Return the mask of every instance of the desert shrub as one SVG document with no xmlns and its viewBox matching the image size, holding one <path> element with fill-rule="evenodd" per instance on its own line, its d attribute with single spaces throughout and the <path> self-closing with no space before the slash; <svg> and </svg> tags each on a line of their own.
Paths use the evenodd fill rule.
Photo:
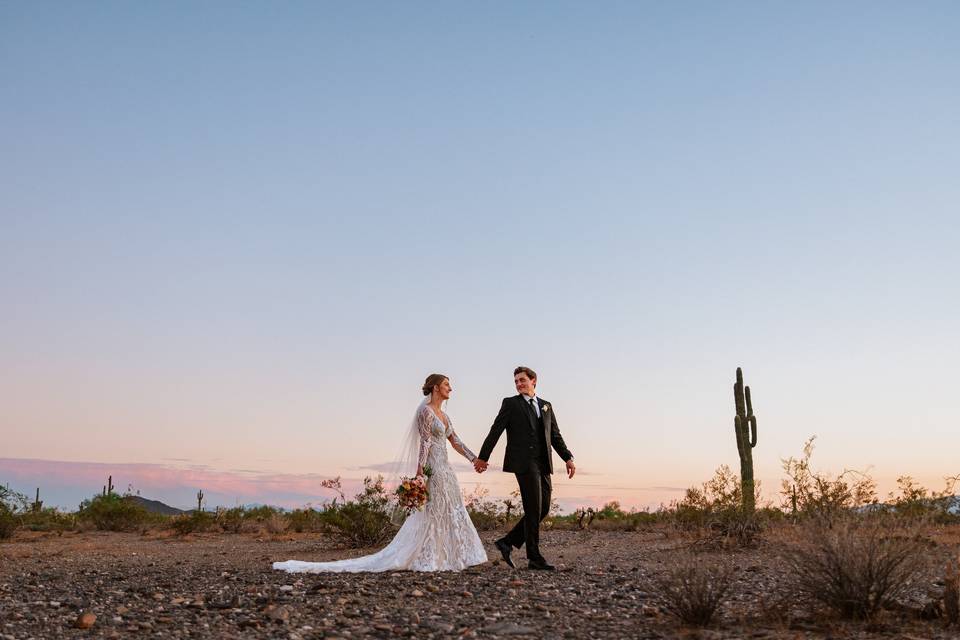
<svg viewBox="0 0 960 640">
<path fill-rule="evenodd" d="M 593 523 L 597 516 L 598 511 L 592 507 L 579 507 L 571 513 L 566 515 L 553 518 L 553 526 L 559 529 L 575 530 L 583 530 L 589 528 Z"/>
<path fill-rule="evenodd" d="M 611 501 L 595 512 L 593 526 L 594 528 L 604 530 L 634 531 L 645 525 L 657 521 L 657 516 L 646 511 L 640 511 L 634 510 L 624 511 L 618 501 Z M 589 510 L 586 520 L 589 527 Z"/>
<path fill-rule="evenodd" d="M 29 502 L 26 496 L 10 489 L 5 486 L 0 486 L 0 539 L 7 539 L 13 536 L 14 533 L 20 524 L 20 515 L 27 510 L 27 506 Z"/>
<path fill-rule="evenodd" d="M 944 582 L 943 605 L 943 611 L 945 619 L 948 625 L 955 625 L 960 624 L 960 564 L 956 561 L 951 561 L 947 567 Z"/>
<path fill-rule="evenodd" d="M 922 519 L 942 524 L 954 523 L 960 521 L 960 515 L 954 513 L 960 505 L 954 491 L 957 478 L 947 478 L 944 490 L 940 491 L 931 491 L 920 485 L 910 476 L 900 476 L 897 481 L 899 493 L 890 493 L 888 500 L 888 505 L 892 511 L 901 516 Z"/>
<path fill-rule="evenodd" d="M 61 532 L 75 529 L 77 525 L 77 518 L 76 514 L 68 513 L 64 513 L 55 508 L 43 508 L 45 509 L 27 511 L 20 516 L 20 523 L 23 528 L 33 531 L 52 531 Z"/>
<path fill-rule="evenodd" d="M 689 556 L 681 556 L 662 573 L 654 579 L 659 593 L 664 601 L 666 610 L 686 624 L 698 626 L 707 626 L 728 594 L 732 581 L 733 570 L 729 565 L 705 561 L 701 557 Z"/>
<path fill-rule="evenodd" d="M 205 511 L 200 511 L 196 510 L 189 513 L 176 516 L 171 519 L 170 526 L 180 535 L 186 535 L 192 533 L 210 531 L 218 528 L 218 523 L 215 514 Z"/>
<path fill-rule="evenodd" d="M 369 477 L 364 478 L 364 490 L 355 496 L 355 500 L 330 505 L 322 514 L 324 530 L 351 547 L 363 547 L 377 545 L 385 541 L 394 532 L 390 520 L 389 508 L 390 498 L 384 489 L 382 475 L 375 480 Z"/>
<path fill-rule="evenodd" d="M 0 502 L 0 539 L 7 539 L 12 537 L 18 526 L 18 520 L 15 513 L 7 504 Z"/>
<path fill-rule="evenodd" d="M 143 524 L 160 520 L 163 518 L 150 513 L 141 506 L 121 495 L 114 493 L 100 494 L 83 502 L 77 516 L 78 520 L 90 522 L 99 530 L 114 531 L 128 531 L 135 530 Z"/>
<path fill-rule="evenodd" d="M 281 533 L 288 528 L 285 513 L 281 508 L 265 505 L 249 508 L 238 507 L 225 512 L 226 516 L 224 519 L 232 532 L 259 532 L 265 530 L 271 533 Z"/>
<path fill-rule="evenodd" d="M 232 533 L 239 533 L 243 530 L 243 526 L 245 521 L 246 511 L 244 507 L 240 506 L 228 509 L 218 509 L 215 516 L 216 522 L 225 532 Z"/>
<path fill-rule="evenodd" d="M 489 490 L 477 485 L 472 493 L 468 494 L 464 491 L 463 498 L 465 507 L 475 527 L 479 530 L 492 530 L 501 527 L 506 521 L 506 514 L 501 502 L 488 499 Z"/>
<path fill-rule="evenodd" d="M 290 528 L 290 522 L 287 515 L 281 512 L 277 512 L 265 520 L 263 524 L 268 533 L 275 534 L 285 533 Z"/>
<path fill-rule="evenodd" d="M 264 505 L 254 507 L 245 509 L 243 512 L 243 518 L 246 520 L 252 520 L 260 523 L 264 523 L 273 517 L 278 514 L 283 514 L 282 510 L 276 507 Z"/>
<path fill-rule="evenodd" d="M 742 508 L 742 487 L 739 477 L 726 465 L 722 465 L 715 472 L 714 476 L 700 487 L 688 488 L 682 500 L 673 502 L 667 510 L 676 526 L 683 531 L 694 534 L 697 543 L 711 548 L 732 545 L 747 547 L 754 545 L 763 532 L 765 519 L 770 510 L 766 508 L 753 512 L 745 512 Z M 755 482 L 755 504 L 760 504 L 760 482 Z"/>
<path fill-rule="evenodd" d="M 815 435 L 806 441 L 800 458 L 791 457 L 782 461 L 783 468 L 787 477 L 782 480 L 781 487 L 782 508 L 796 518 L 807 517 L 831 517 L 853 509 L 858 509 L 877 504 L 876 484 L 870 475 L 865 472 L 847 469 L 836 477 L 826 473 L 813 471 L 810 463 L 814 446 Z"/>
<path fill-rule="evenodd" d="M 798 593 L 829 607 L 842 618 L 867 620 L 882 608 L 890 606 L 908 587 L 923 567 L 923 543 L 918 527 L 888 517 L 844 515 L 827 519 L 812 519 L 800 527 L 800 541 L 787 552 L 787 561 Z"/>
<path fill-rule="evenodd" d="M 623 510 L 618 501 L 611 501 L 599 509 L 580 507 L 570 514 L 554 516 L 549 520 L 554 528 L 569 530 L 580 530 L 591 528 L 599 530 L 620 531 L 636 531 L 642 528 L 664 521 L 668 513 L 662 509 L 655 512 L 632 509 L 628 511 Z"/>
<path fill-rule="evenodd" d="M 308 506 L 307 508 L 294 510 L 287 515 L 287 520 L 291 529 L 298 533 L 320 531 L 323 529 L 323 520 L 322 513 Z"/>
</svg>

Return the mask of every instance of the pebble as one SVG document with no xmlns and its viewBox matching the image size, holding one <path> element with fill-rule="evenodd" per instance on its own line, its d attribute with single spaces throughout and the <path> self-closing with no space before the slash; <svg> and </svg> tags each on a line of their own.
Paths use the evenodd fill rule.
<svg viewBox="0 0 960 640">
<path fill-rule="evenodd" d="M 286 623 L 289 621 L 291 613 L 290 612 L 290 607 L 286 605 L 269 605 L 264 612 L 270 620 L 275 622 Z"/>
<path fill-rule="evenodd" d="M 98 617 L 94 614 L 89 612 L 85 612 L 80 614 L 75 621 L 74 626 L 79 629 L 88 629 L 94 626 Z"/>
</svg>

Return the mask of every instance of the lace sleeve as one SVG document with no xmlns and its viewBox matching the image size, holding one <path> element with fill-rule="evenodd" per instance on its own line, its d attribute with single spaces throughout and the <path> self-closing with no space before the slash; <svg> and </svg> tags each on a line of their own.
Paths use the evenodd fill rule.
<svg viewBox="0 0 960 640">
<path fill-rule="evenodd" d="M 453 429 L 451 424 L 448 438 L 455 450 L 471 462 L 474 462 L 478 457 L 466 446 Z"/>
<path fill-rule="evenodd" d="M 420 444 L 418 458 L 418 474 L 422 471 L 427 462 L 428 454 L 432 444 L 431 431 L 431 412 L 429 408 L 423 407 L 417 417 L 417 425 L 420 437 Z"/>
</svg>

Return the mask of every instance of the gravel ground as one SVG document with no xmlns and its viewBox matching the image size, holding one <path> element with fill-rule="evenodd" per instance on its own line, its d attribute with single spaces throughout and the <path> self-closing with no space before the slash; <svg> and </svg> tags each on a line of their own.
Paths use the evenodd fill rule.
<svg viewBox="0 0 960 640">
<path fill-rule="evenodd" d="M 496 532 L 481 533 L 492 562 L 461 573 L 419 574 L 415 573 L 290 575 L 271 570 L 271 562 L 285 559 L 332 560 L 370 552 L 334 548 L 320 535 L 246 535 L 212 534 L 178 537 L 164 531 L 130 534 L 92 532 L 57 534 L 22 532 L 0 546 L 0 638 L 290 638 L 540 638 L 904 638 L 960 638 L 960 631 L 946 629 L 940 620 L 924 621 L 917 615 L 928 596 L 920 586 L 903 611 L 887 613 L 873 624 L 844 624 L 807 612 L 778 617 L 774 590 L 783 578 L 775 540 L 755 550 L 700 556 L 728 561 L 737 566 L 731 597 L 714 626 L 706 630 L 687 629 L 665 613 L 652 578 L 676 557 L 683 542 L 665 532 L 548 531 L 543 534 L 543 553 L 560 568 L 553 573 L 508 568 L 491 545 Z M 956 554 L 958 537 L 955 532 L 933 547 L 937 567 L 948 554 Z M 930 588 L 936 590 L 936 575 L 930 574 Z"/>
</svg>

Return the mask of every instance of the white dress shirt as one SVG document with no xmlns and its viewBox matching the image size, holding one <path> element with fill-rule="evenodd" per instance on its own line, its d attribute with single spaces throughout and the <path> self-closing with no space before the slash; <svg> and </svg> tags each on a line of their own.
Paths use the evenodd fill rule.
<svg viewBox="0 0 960 640">
<path fill-rule="evenodd" d="M 536 395 L 532 396 L 528 396 L 524 395 L 525 402 L 531 405 L 531 400 L 534 408 L 534 409 L 538 419 L 542 418 L 541 417 L 541 413 L 539 403 L 537 399 Z"/>
</svg>

